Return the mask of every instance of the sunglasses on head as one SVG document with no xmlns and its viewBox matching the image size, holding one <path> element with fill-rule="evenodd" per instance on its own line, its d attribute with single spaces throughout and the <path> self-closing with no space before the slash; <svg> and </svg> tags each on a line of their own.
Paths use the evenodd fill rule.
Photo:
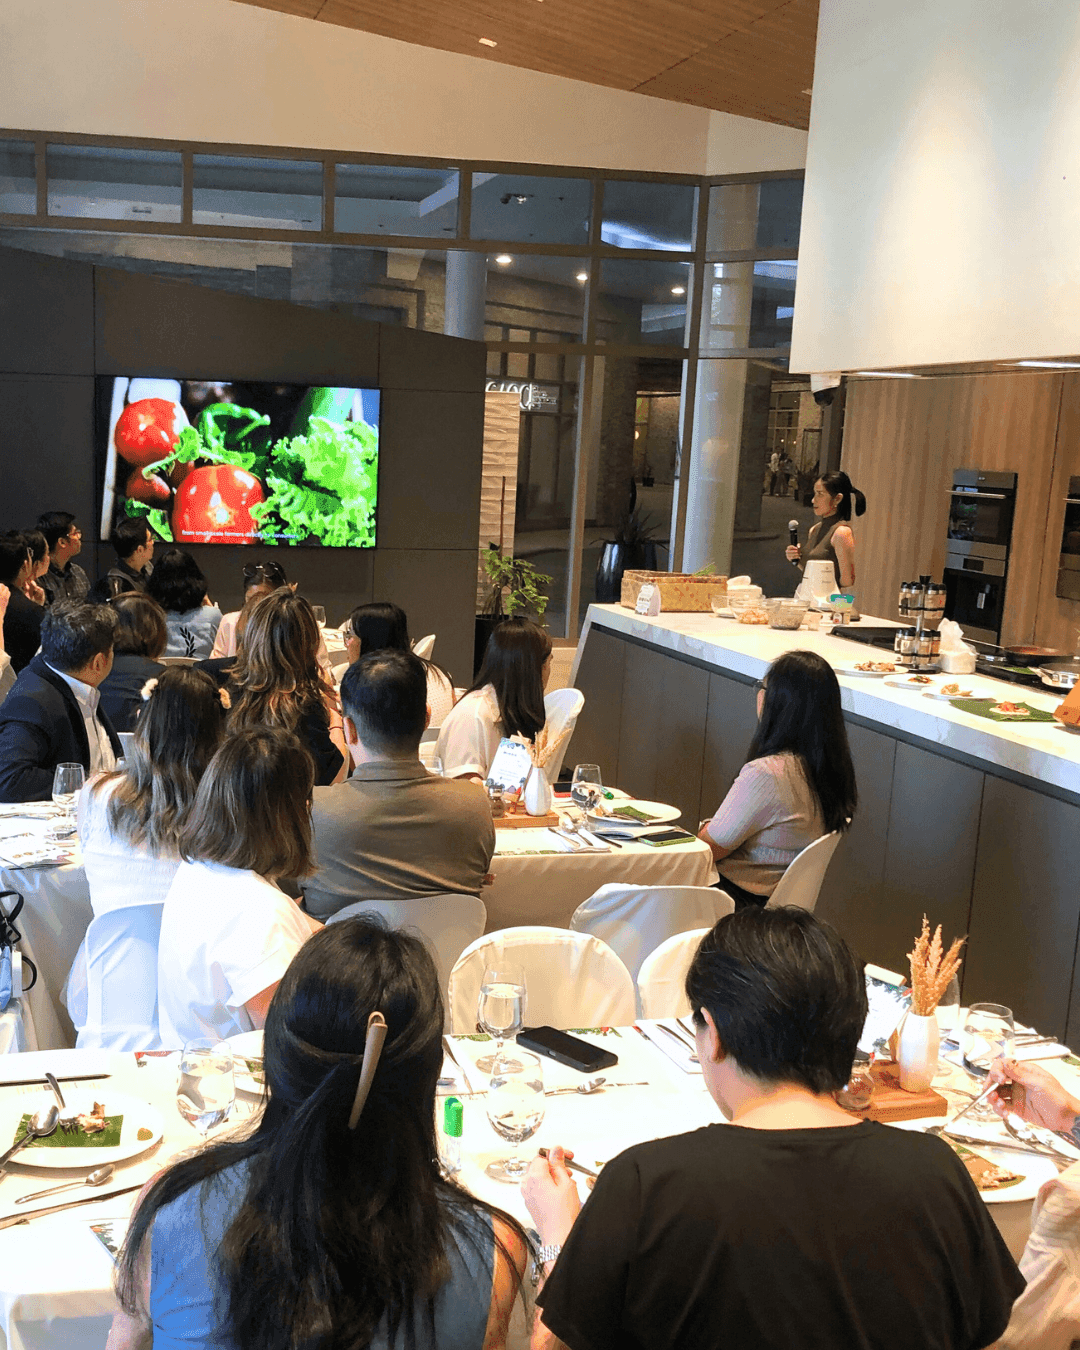
<svg viewBox="0 0 1080 1350">
<path fill-rule="evenodd" d="M 260 578 L 272 582 L 276 585 L 281 585 L 285 583 L 285 575 L 282 566 L 272 562 L 268 563 L 246 564 L 243 568 L 243 576 L 246 584 Z"/>
</svg>

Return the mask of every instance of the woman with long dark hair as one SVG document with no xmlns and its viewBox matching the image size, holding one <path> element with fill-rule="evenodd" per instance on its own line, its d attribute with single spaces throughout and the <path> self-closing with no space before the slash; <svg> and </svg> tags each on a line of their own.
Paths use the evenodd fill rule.
<svg viewBox="0 0 1080 1350">
<path fill-rule="evenodd" d="M 744 766 L 714 817 L 703 823 L 698 835 L 711 847 L 720 875 L 720 885 L 737 904 L 764 904 L 797 854 L 823 834 L 846 830 L 857 806 L 857 791 L 836 676 L 829 664 L 813 651 L 793 651 L 780 656 L 767 670 L 757 694 L 758 723 Z"/>
<path fill-rule="evenodd" d="M 284 568 L 275 560 L 245 564 L 242 570 L 244 604 L 240 610 L 224 613 L 218 629 L 211 654 L 213 660 L 237 655 L 237 628 L 240 615 L 249 603 L 288 585 Z"/>
<path fill-rule="evenodd" d="M 449 713 L 440 730 L 437 752 L 447 776 L 486 778 L 501 738 L 518 735 L 531 742 L 545 724 L 544 687 L 550 668 L 552 644 L 549 635 L 533 621 L 518 615 L 496 624 L 489 639 L 481 667 L 472 686 Z"/>
<path fill-rule="evenodd" d="M 358 606 L 353 610 L 348 622 L 349 634 L 346 638 L 346 650 L 351 665 L 361 657 L 380 650 L 412 651 L 406 613 L 398 606 L 388 602 L 374 602 Z M 420 657 L 424 663 L 427 675 L 427 696 L 431 728 L 440 728 L 454 705 L 454 685 L 449 673 L 432 661 Z"/>
<path fill-rule="evenodd" d="M 420 938 L 365 917 L 332 924 L 313 937 L 293 959 L 270 1005 L 263 1036 L 267 1099 L 253 1130 L 244 1138 L 226 1138 L 175 1164 L 154 1181 L 136 1210 L 119 1263 L 118 1290 L 122 1309 L 114 1320 L 109 1350 L 146 1345 L 222 1345 L 234 1350 L 309 1350 L 394 1344 L 408 1349 L 501 1350 L 525 1263 L 525 1236 L 515 1220 L 472 1196 L 440 1172 L 435 1124 L 436 1085 L 442 1064 L 443 1003 L 434 962 Z"/>
<path fill-rule="evenodd" d="M 285 586 L 260 599 L 247 612 L 239 652 L 229 674 L 232 709 L 230 724 L 233 728 L 275 726 L 296 733 L 314 762 L 316 786 L 326 786 L 345 779 L 348 759 L 339 701 L 330 681 L 318 664 L 319 630 L 310 603 Z"/>
<path fill-rule="evenodd" d="M 112 598 L 108 603 L 117 615 L 113 666 L 99 686 L 100 705 L 117 732 L 132 732 L 142 709 L 141 691 L 148 680 L 159 677 L 166 668 L 159 660 L 166 647 L 168 636 L 166 615 L 159 604 L 142 591 L 131 589 Z"/>
<path fill-rule="evenodd" d="M 168 638 L 165 655 L 205 658 L 210 656 L 222 615 L 217 606 L 209 599 L 206 578 L 192 555 L 185 550 L 173 548 L 165 551 L 157 561 L 146 587 L 147 593 L 166 611 Z"/>
<path fill-rule="evenodd" d="M 850 525 L 853 511 L 856 516 L 862 516 L 866 510 L 866 499 L 862 492 L 855 488 L 844 471 L 826 473 L 818 478 L 814 485 L 813 508 L 817 521 L 809 531 L 807 552 L 804 560 L 799 544 L 789 545 L 786 551 L 787 558 L 800 564 L 813 560 L 827 560 L 832 562 L 837 586 L 842 591 L 849 591 L 855 586 L 855 541 Z"/>
</svg>

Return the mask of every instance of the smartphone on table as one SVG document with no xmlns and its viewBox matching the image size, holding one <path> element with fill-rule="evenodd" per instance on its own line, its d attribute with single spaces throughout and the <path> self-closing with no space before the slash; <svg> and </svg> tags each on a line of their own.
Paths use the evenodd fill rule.
<svg viewBox="0 0 1080 1350">
<path fill-rule="evenodd" d="M 584 1073 L 591 1074 L 618 1063 L 618 1056 L 611 1051 L 595 1046 L 580 1038 L 548 1026 L 525 1028 L 516 1038 L 516 1043 L 523 1048 Z"/>
</svg>

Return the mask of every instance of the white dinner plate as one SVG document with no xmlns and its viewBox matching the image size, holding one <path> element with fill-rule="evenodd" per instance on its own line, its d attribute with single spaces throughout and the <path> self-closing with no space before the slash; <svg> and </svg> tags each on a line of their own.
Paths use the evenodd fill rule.
<svg viewBox="0 0 1080 1350">
<path fill-rule="evenodd" d="M 108 1116 L 123 1115 L 120 1145 L 108 1147 L 80 1147 L 54 1148 L 29 1146 L 14 1155 L 9 1166 L 19 1164 L 50 1169 L 92 1168 L 133 1158 L 153 1148 L 162 1137 L 163 1121 L 158 1111 L 145 1101 L 113 1090 L 106 1079 L 94 1091 L 70 1088 L 66 1083 L 62 1088 L 68 1108 L 89 1114 L 96 1100 L 102 1102 Z M 0 1104 L 0 1145 L 7 1149 L 20 1136 L 18 1129 L 21 1118 L 56 1102 L 51 1092 L 28 1096 L 18 1096 Z M 142 1140 L 137 1137 L 140 1129 L 151 1131 L 150 1137 Z"/>
<path fill-rule="evenodd" d="M 264 1090 L 264 1083 L 252 1073 L 252 1067 L 247 1064 L 247 1059 L 263 1059 L 263 1030 L 254 1030 L 249 1032 L 236 1034 L 222 1042 L 232 1051 L 234 1058 L 234 1080 L 236 1089 L 261 1096 Z"/>
<path fill-rule="evenodd" d="M 895 674 L 885 676 L 883 683 L 891 687 L 900 688 L 913 692 L 932 692 L 935 686 L 933 680 L 929 677 L 925 680 L 916 681 L 915 676 L 908 674 Z"/>
<path fill-rule="evenodd" d="M 645 813 L 651 818 L 647 821 L 638 821 L 611 815 L 597 816 L 590 813 L 588 817 L 590 828 L 612 828 L 636 831 L 650 828 L 656 825 L 674 822 L 680 818 L 682 812 L 676 807 L 660 803 L 630 798 L 607 804 L 613 807 L 624 806 L 633 807 Z"/>
<path fill-rule="evenodd" d="M 976 698 L 984 696 L 972 687 L 960 683 L 960 693 L 942 693 L 939 688 L 929 689 L 924 690 L 925 696 L 939 701 L 947 702 L 959 698 Z"/>
<path fill-rule="evenodd" d="M 891 672 L 882 670 L 857 670 L 853 664 L 849 666 L 834 666 L 833 668 L 836 674 L 853 678 L 885 678 Z M 894 662 L 893 675 L 897 669 Z M 874 658 L 866 658 L 869 660 Z"/>
</svg>

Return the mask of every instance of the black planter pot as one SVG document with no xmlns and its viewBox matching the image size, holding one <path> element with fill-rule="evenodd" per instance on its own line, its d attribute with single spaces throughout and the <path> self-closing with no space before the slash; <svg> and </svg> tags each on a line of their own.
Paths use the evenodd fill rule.
<svg viewBox="0 0 1080 1350">
<path fill-rule="evenodd" d="M 657 570 L 657 546 L 654 540 L 631 545 L 618 542 L 608 542 L 604 544 L 597 567 L 595 590 L 596 601 L 600 603 L 616 603 L 620 600 L 623 572 L 628 569 Z"/>
<path fill-rule="evenodd" d="M 473 675 L 474 679 L 480 668 L 489 638 L 496 624 L 504 622 L 507 616 L 503 615 L 496 617 L 488 615 L 476 615 L 475 620 L 474 657 Z"/>
</svg>

